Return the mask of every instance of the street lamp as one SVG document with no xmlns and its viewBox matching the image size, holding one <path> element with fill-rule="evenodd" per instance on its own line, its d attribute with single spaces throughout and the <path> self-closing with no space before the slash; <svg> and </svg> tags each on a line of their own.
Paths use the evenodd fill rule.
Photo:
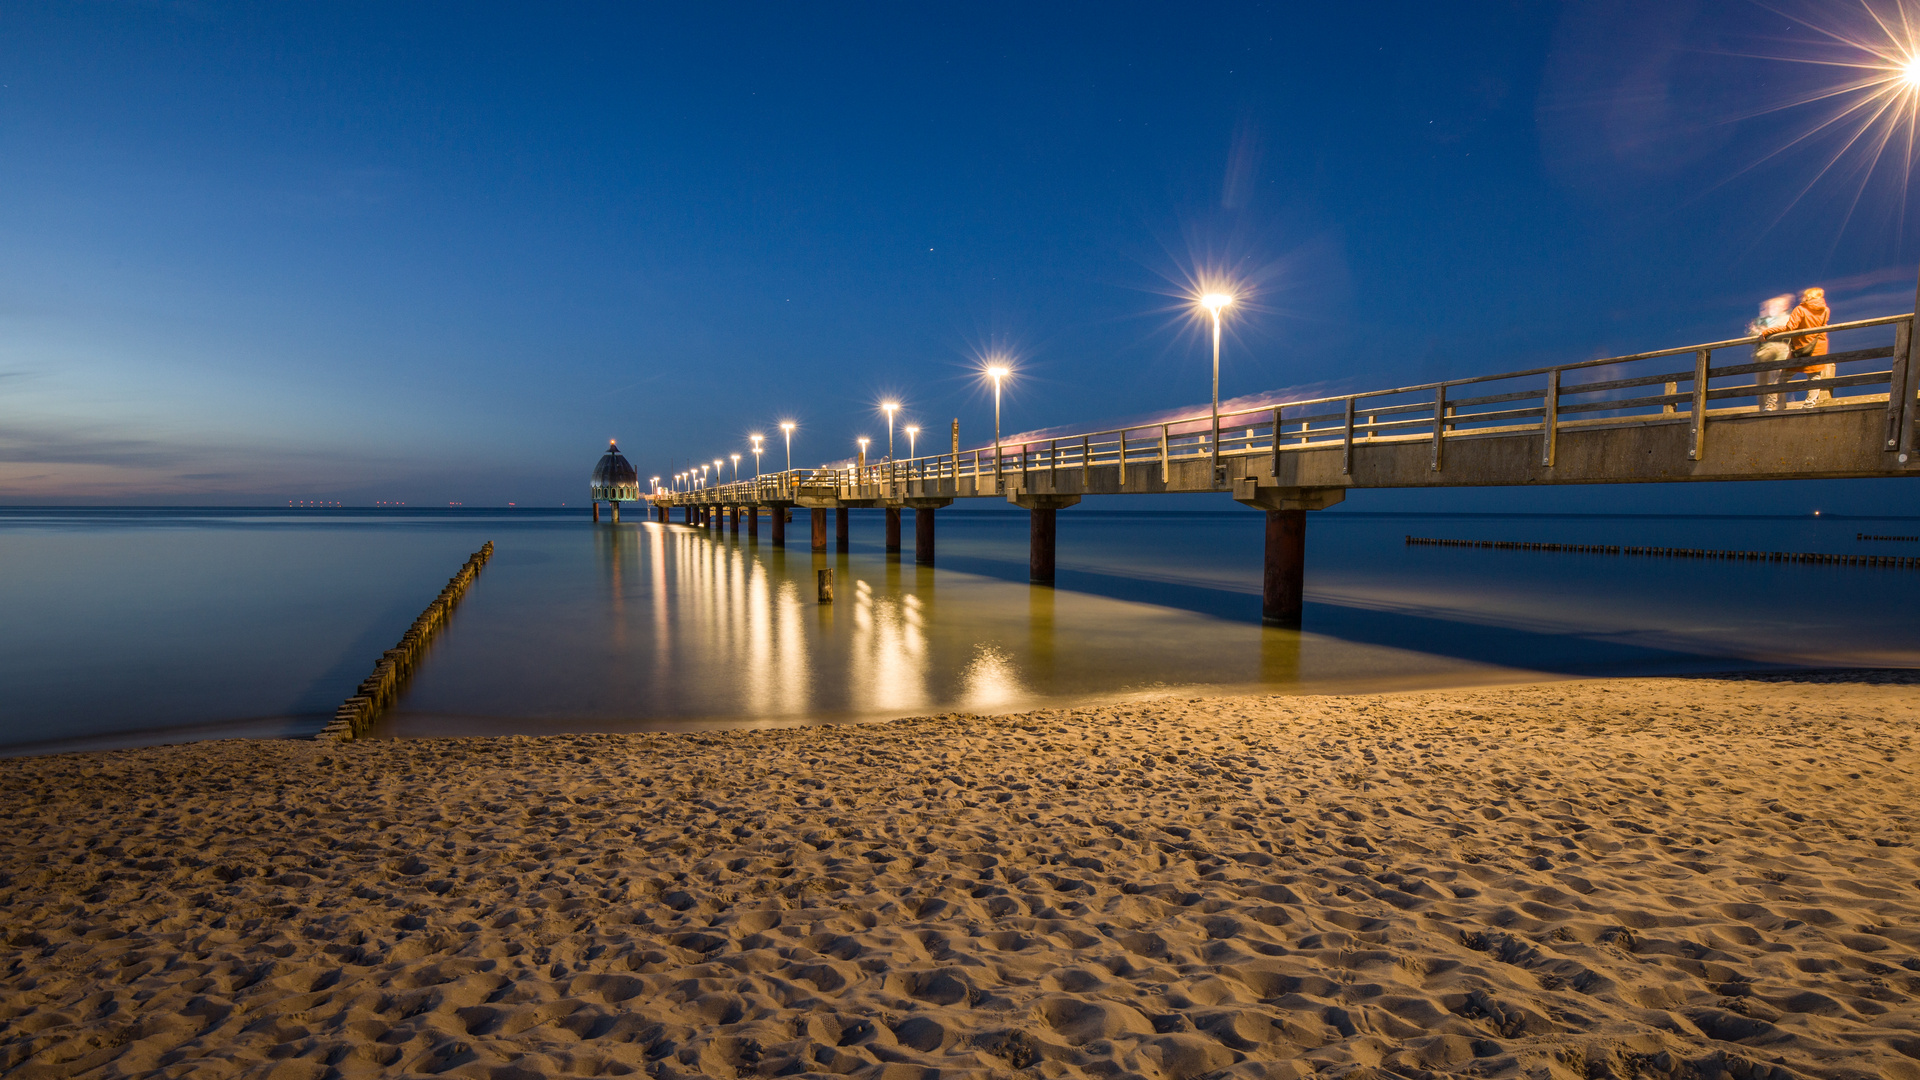
<svg viewBox="0 0 1920 1080">
<path fill-rule="evenodd" d="M 653 492 L 657 494 L 659 490 L 659 482 L 661 478 L 658 476 L 652 476 L 650 479 L 650 486 Z"/>
<path fill-rule="evenodd" d="M 752 443 L 752 452 L 755 458 L 756 479 L 761 475 L 761 456 L 763 449 L 761 444 L 764 436 L 756 433 L 749 436 Z"/>
<path fill-rule="evenodd" d="M 704 487 L 706 483 L 709 465 L 703 463 L 700 467 L 701 471 L 701 486 Z"/>
<path fill-rule="evenodd" d="M 734 480 L 737 483 L 739 479 L 738 474 L 738 466 L 741 459 L 742 455 L 738 453 L 734 453 L 729 455 L 732 461 Z"/>
<path fill-rule="evenodd" d="M 908 425 L 903 429 L 909 438 L 910 443 L 909 460 L 914 459 L 916 455 L 915 450 L 916 437 L 919 430 L 918 426 L 914 425 Z"/>
<path fill-rule="evenodd" d="M 866 452 L 870 439 L 866 437 L 858 437 L 856 440 L 859 446 L 858 466 L 864 470 L 866 463 Z"/>
<path fill-rule="evenodd" d="M 899 402 L 889 400 L 881 404 L 882 410 L 886 413 L 888 426 L 888 461 L 892 460 L 894 456 L 894 448 L 893 435 L 895 414 L 900 407 Z"/>
<path fill-rule="evenodd" d="M 1220 429 L 1219 412 L 1219 373 L 1222 329 L 1221 310 L 1233 302 L 1234 298 L 1230 293 L 1211 292 L 1199 297 L 1199 303 L 1211 313 L 1213 331 L 1211 464 L 1213 469 L 1213 483 L 1217 483 L 1219 463 L 1218 453 Z"/>
<path fill-rule="evenodd" d="M 791 437 L 796 425 L 791 421 L 784 421 L 779 425 L 785 435 L 786 449 L 786 471 L 791 472 L 793 468 L 791 454 Z"/>
<path fill-rule="evenodd" d="M 1011 374 L 1011 368 L 1003 364 L 996 363 L 988 365 L 984 373 L 993 380 L 994 388 L 995 414 L 994 428 L 995 442 L 995 466 L 996 476 L 1000 475 L 1002 469 L 1001 462 L 1001 390 L 1003 380 Z"/>
</svg>

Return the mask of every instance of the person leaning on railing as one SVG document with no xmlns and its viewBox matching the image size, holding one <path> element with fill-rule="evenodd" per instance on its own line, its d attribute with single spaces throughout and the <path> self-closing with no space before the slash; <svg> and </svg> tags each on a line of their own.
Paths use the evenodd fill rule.
<svg viewBox="0 0 1920 1080">
<path fill-rule="evenodd" d="M 1803 291 L 1800 304 L 1794 309 L 1784 327 L 1760 331 L 1763 338 L 1829 325 L 1831 312 L 1826 303 L 1824 288 L 1810 287 Z M 1789 338 L 1792 358 L 1824 357 L 1829 351 L 1827 334 L 1800 334 Z M 1817 378 L 1832 378 L 1837 370 L 1833 364 L 1814 364 L 1795 370 Z M 1809 389 L 1804 406 L 1810 408 L 1832 398 L 1831 393 L 1820 388 Z"/>
</svg>

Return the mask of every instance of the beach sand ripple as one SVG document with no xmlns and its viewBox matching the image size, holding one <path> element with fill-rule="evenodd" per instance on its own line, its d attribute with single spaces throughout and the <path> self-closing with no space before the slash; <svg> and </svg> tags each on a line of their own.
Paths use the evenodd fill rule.
<svg viewBox="0 0 1920 1080">
<path fill-rule="evenodd" d="M 308 743 L 230 742 L 1 761 L 0 1072 L 12 1077 L 741 1076 L 1544 1077 L 1920 1078 L 1920 859 L 1915 850 L 1917 687 L 1901 675 L 1605 681 L 1381 696 L 1166 699 L 1002 717 L 943 716 L 882 724 L 703 734 Z"/>
</svg>

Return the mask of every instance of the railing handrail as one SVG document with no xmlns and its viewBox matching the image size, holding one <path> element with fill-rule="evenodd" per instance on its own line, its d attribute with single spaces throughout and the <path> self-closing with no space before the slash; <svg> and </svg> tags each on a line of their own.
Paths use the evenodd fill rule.
<svg viewBox="0 0 1920 1080">
<path fill-rule="evenodd" d="M 797 468 L 688 491 L 651 493 L 647 496 L 711 496 L 742 489 L 753 490 L 771 485 L 784 488 L 814 479 L 868 486 L 914 480 L 913 469 L 933 467 L 937 477 L 943 463 L 950 463 L 953 478 L 963 475 L 962 460 L 969 455 L 998 463 L 1011 456 L 1024 462 L 1036 445 L 1050 448 L 1044 460 L 1057 461 L 1060 443 L 1070 443 L 1065 449 L 1079 453 L 1082 442 L 1091 447 L 1100 436 L 1127 436 L 1135 432 L 1158 428 L 1168 448 L 1177 437 L 1184 445 L 1198 439 L 1204 445 L 1208 430 L 1173 430 L 1213 421 L 1212 410 L 1139 424 L 1001 441 L 965 450 L 846 466 Z M 1421 393 L 1436 394 L 1448 388 L 1565 373 L 1680 355 L 1705 353 L 1758 343 L 1769 338 L 1791 339 L 1914 321 L 1914 312 L 1849 321 L 1762 336 L 1757 335 L 1492 374 L 1446 379 L 1391 388 L 1273 402 L 1217 414 L 1220 419 L 1249 416 L 1274 417 L 1285 410 Z M 1602 386 L 1583 391 L 1581 383 L 1563 384 L 1556 379 L 1551 385 L 1556 396 L 1596 393 L 1618 387 Z M 1310 435 L 1334 438 L 1341 429 L 1320 428 L 1290 436 L 1276 431 L 1270 437 L 1277 441 Z M 1397 424 L 1412 427 L 1432 425 L 1430 417 L 1424 425 L 1417 416 L 1411 420 L 1363 425 L 1370 430 Z M 1805 366 L 1806 357 L 1795 360 L 1761 366 L 1785 370 Z M 1460 413 L 1442 426 L 1473 422 L 1479 414 Z M 1149 452 L 1147 442 L 1125 448 L 1128 454 Z M 1696 372 L 1685 372 L 1683 378 L 1691 382 Z M 989 466 L 979 465 L 972 475 L 978 475 Z M 1021 447 L 1017 454 L 1007 454 L 1009 447 Z M 1524 400 L 1537 395 L 1525 394 L 1513 400 Z M 1221 428 L 1249 426 L 1223 423 Z M 1707 377 L 1714 377 L 1714 369 L 1707 368 Z M 1690 395 L 1673 394 L 1666 397 L 1684 398 Z M 1753 365 L 1732 365 L 1745 370 Z"/>
</svg>

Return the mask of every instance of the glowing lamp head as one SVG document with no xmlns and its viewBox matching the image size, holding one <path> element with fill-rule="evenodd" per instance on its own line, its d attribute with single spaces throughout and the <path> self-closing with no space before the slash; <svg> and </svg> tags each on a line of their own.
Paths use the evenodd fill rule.
<svg viewBox="0 0 1920 1080">
<path fill-rule="evenodd" d="M 916 435 L 920 430 L 918 426 L 913 425 L 909 425 L 904 428 L 905 433 L 912 435 Z"/>
<path fill-rule="evenodd" d="M 1003 379 L 1011 374 L 1011 369 L 1005 365 L 995 364 L 989 366 L 985 369 L 985 373 L 991 378 L 997 382 Z"/>
<path fill-rule="evenodd" d="M 1907 57 L 1904 62 L 1900 63 L 1897 69 L 1899 79 L 1907 89 L 1912 90 L 1920 89 L 1920 54 Z"/>
<path fill-rule="evenodd" d="M 1221 309 L 1233 303 L 1234 297 L 1229 294 L 1215 292 L 1204 294 L 1199 301 L 1201 305 L 1217 316 Z"/>
<path fill-rule="evenodd" d="M 795 429 L 796 425 L 794 422 L 788 421 L 779 423 L 781 430 L 789 434 Z"/>
<path fill-rule="evenodd" d="M 890 414 L 898 410 L 900 406 L 898 402 L 892 401 L 886 401 L 881 404 L 882 410 Z"/>
<path fill-rule="evenodd" d="M 861 437 L 856 440 L 864 452 L 871 439 L 866 437 Z"/>
</svg>

